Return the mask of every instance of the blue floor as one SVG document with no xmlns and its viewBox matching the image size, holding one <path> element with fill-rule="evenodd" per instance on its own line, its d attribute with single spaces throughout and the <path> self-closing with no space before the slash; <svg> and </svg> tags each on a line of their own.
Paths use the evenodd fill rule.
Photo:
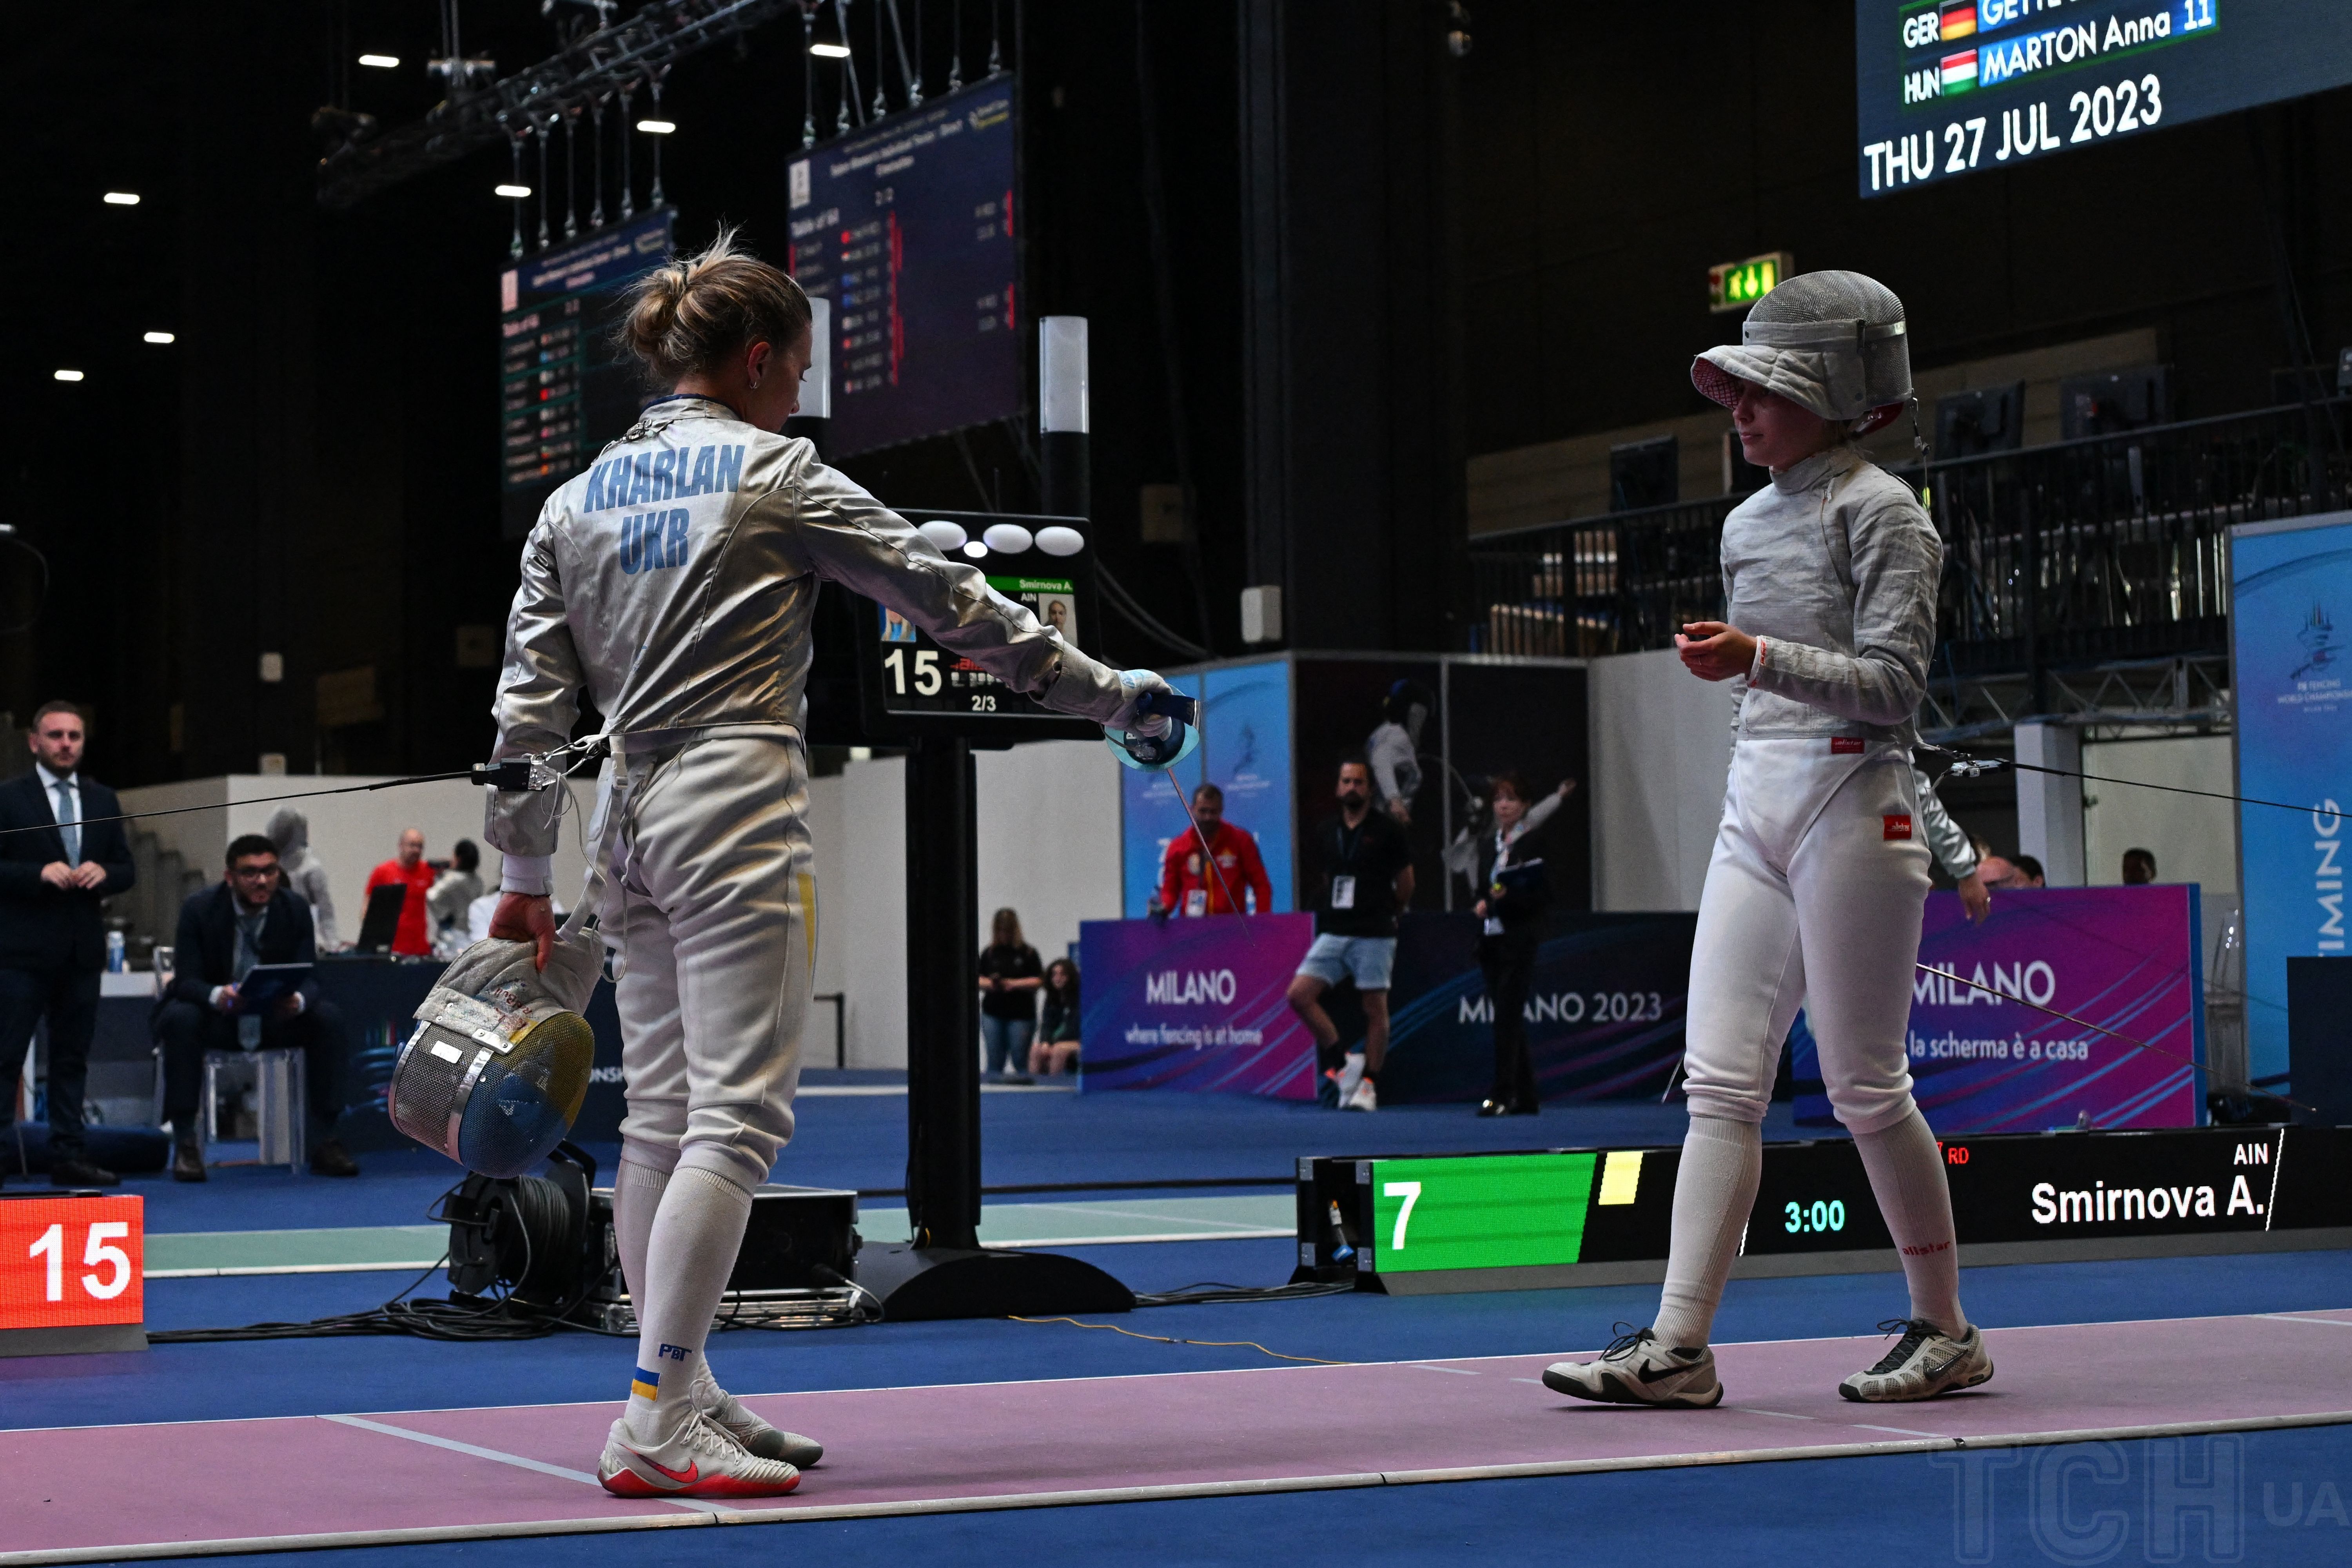
<svg viewBox="0 0 2352 1568">
<path fill-rule="evenodd" d="M 423 1568 L 449 1560 L 487 1564 L 715 1563 L 784 1552 L 839 1563 L 1022 1560 L 1025 1568 L 1104 1563 L 1734 1562 L 1750 1563 L 2221 1561 L 2286 1563 L 2352 1562 L 2352 1429 L 2321 1430 L 1955 1456 L 1801 1462 L 1189 1501 L 301 1554 L 331 1563 Z M 377 1338 L 158 1347 L 143 1354 L 0 1361 L 0 1426 L 17 1427 L 620 1398 L 632 1362 L 627 1343 L 566 1334 L 517 1344 L 455 1344 Z M 1480 1121 L 1455 1109 L 1385 1110 L 1370 1119 L 1242 1100 L 1170 1095 L 989 1095 L 983 1103 L 992 1183 L 1286 1174 L 1299 1154 L 1675 1142 L 1681 1109 L 1625 1105 L 1565 1109 L 1531 1121 Z M 1560 1352 L 1597 1346 L 1617 1320 L 1648 1321 L 1654 1286 L 1412 1298 L 1346 1295 L 1299 1301 L 1162 1309 L 1092 1321 L 1186 1340 L 1251 1341 L 1286 1354 L 1363 1361 Z M 1249 1347 L 1155 1343 L 1106 1332 L 996 1321 L 718 1336 L 711 1353 L 725 1381 L 743 1393 L 1279 1365 Z M 2305 1253 L 1967 1269 L 1962 1289 L 1972 1317 L 1988 1327 L 2352 1306 L 2352 1257 Z M 444 1161 L 410 1152 L 369 1156 L 367 1175 L 344 1184 L 234 1168 L 202 1188 L 142 1181 L 155 1231 L 407 1222 L 455 1176 Z M 376 1305 L 412 1277 L 370 1273 L 150 1281 L 149 1322 L 159 1329 L 314 1317 Z M 1716 1329 L 1725 1341 L 1865 1333 L 1905 1304 L 1898 1275 L 1734 1281 Z M 896 1097 L 811 1098 L 777 1179 L 857 1186 L 898 1185 L 906 1106 Z M 1069 1248 L 1142 1290 L 1206 1280 L 1267 1285 L 1286 1279 L 1295 1249 L 1284 1239 Z M 2174 1553 L 2150 1477 L 2178 1471 L 2193 1482 L 2215 1458 L 2238 1483 L 2210 1551 L 2200 1519 Z"/>
</svg>

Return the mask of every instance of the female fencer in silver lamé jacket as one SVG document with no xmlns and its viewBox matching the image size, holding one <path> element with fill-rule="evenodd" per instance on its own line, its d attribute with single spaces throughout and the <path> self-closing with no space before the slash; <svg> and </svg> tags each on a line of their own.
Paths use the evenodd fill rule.
<svg viewBox="0 0 2352 1568">
<path fill-rule="evenodd" d="M 558 747 L 571 738 L 583 686 L 614 737 L 742 723 L 798 726 L 812 654 L 812 619 L 820 577 L 898 608 L 939 642 L 1063 712 L 1108 721 L 1125 700 L 1118 674 L 1070 646 L 1024 607 L 993 592 L 979 569 L 948 559 L 905 521 L 817 458 L 809 441 L 762 432 L 709 398 L 678 396 L 652 405 L 622 439 L 549 499 L 526 542 L 495 712 L 499 760 Z M 485 837 L 509 857 L 550 857 L 556 847 L 556 792 L 490 794 Z"/>
<path fill-rule="evenodd" d="M 1843 444 L 1773 474 L 1770 483 L 1731 511 L 1724 526 L 1720 551 L 1728 622 L 1759 640 L 1749 673 L 1735 681 L 1737 735 L 1758 737 L 1855 736 L 1874 753 L 1886 743 L 1907 748 L 1916 741 L 1913 716 L 1924 692 L 1933 648 L 1943 544 L 1908 486 Z"/>
</svg>

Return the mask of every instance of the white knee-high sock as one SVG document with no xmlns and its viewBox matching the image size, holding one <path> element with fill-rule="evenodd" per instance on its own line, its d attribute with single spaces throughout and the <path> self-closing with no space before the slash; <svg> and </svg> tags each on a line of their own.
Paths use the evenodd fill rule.
<svg viewBox="0 0 2352 1568">
<path fill-rule="evenodd" d="M 1909 1290 L 1911 1318 L 1934 1324 L 1955 1337 L 1966 1333 L 1968 1324 L 1958 1299 L 1956 1235 L 1947 1178 L 1936 1139 L 1916 1106 L 1904 1120 L 1876 1132 L 1853 1135 L 1882 1215 L 1898 1247 Z"/>
<path fill-rule="evenodd" d="M 698 1164 L 690 1150 L 665 1190 L 650 1230 L 645 1266 L 646 1295 L 637 1303 L 641 1334 L 636 1373 L 626 1411 L 630 1427 L 640 1442 L 665 1440 L 693 1410 L 690 1388 L 700 1367 L 705 1342 L 739 1252 L 752 1200 L 751 1191 L 730 1176 Z"/>
<path fill-rule="evenodd" d="M 1759 1189 L 1761 1171 L 1761 1128 L 1747 1121 L 1694 1115 L 1684 1144 L 1675 1188 L 1667 1274 L 1654 1330 L 1659 1341 L 1671 1347 L 1697 1347 L 1708 1344 L 1712 1323 Z"/>
<path fill-rule="evenodd" d="M 645 1298 L 647 1249 L 656 1215 L 671 1176 L 668 1172 L 640 1163 L 624 1152 L 614 1179 L 614 1215 L 616 1248 L 625 1280 L 634 1303 L 642 1309 Z"/>
</svg>

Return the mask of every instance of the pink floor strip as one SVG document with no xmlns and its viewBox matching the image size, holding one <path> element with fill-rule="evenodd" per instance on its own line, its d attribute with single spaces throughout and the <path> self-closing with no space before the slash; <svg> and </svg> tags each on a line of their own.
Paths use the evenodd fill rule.
<svg viewBox="0 0 2352 1568">
<path fill-rule="evenodd" d="M 1926 1449 L 2093 1436 L 2352 1421 L 2352 1310 L 1989 1331 L 1998 1376 L 1981 1390 L 1922 1405 L 1864 1407 L 1837 1398 L 1837 1380 L 1880 1353 L 1878 1339 L 1784 1342 L 1717 1347 L 1727 1403 L 1705 1413 L 1631 1409 L 1567 1402 L 1535 1383 L 1546 1356 L 777 1394 L 747 1400 L 772 1423 L 820 1437 L 831 1452 L 792 1498 L 722 1507 L 623 1501 L 604 1495 L 592 1475 L 614 1406 L 578 1405 L 0 1433 L 0 1564 L 283 1545 L 515 1535 L 1319 1488 Z M 267 1476 L 301 1477 L 299 1485 L 256 1486 Z"/>
</svg>

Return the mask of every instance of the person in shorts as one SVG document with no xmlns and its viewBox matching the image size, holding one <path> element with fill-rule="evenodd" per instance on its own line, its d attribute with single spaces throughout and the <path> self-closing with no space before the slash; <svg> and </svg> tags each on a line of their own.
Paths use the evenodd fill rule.
<svg viewBox="0 0 2352 1568">
<path fill-rule="evenodd" d="M 1316 1039 L 1319 1062 L 1339 1052 L 1339 1030 L 1321 1004 L 1324 993 L 1345 978 L 1353 980 L 1367 1016 L 1364 1049 L 1327 1068 L 1342 1109 L 1370 1111 L 1377 1109 L 1376 1079 L 1383 1065 L 1389 1035 L 1388 990 L 1395 949 L 1398 911 L 1410 904 L 1415 879 L 1404 830 L 1390 814 L 1371 810 L 1372 773 L 1365 761 L 1350 760 L 1340 764 L 1336 793 L 1340 811 L 1319 826 L 1314 838 L 1318 866 L 1315 908 L 1318 933 L 1289 987 L 1288 1001 Z"/>
</svg>

